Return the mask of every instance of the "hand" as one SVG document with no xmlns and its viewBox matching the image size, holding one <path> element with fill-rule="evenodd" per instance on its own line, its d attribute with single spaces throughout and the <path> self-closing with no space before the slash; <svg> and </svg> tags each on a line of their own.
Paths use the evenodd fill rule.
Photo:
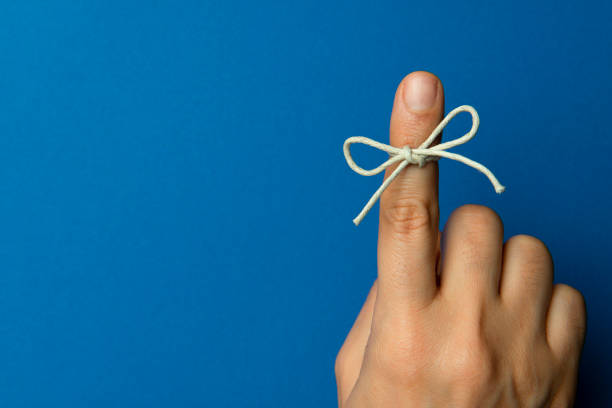
<svg viewBox="0 0 612 408">
<path fill-rule="evenodd" d="M 339 407 L 568 407 L 572 405 L 576 386 L 578 365 L 585 332 L 586 315 L 583 297 L 577 290 L 562 284 L 553 285 L 553 263 L 546 246 L 536 238 L 525 235 L 514 236 L 503 244 L 503 225 L 498 215 L 487 207 L 468 205 L 453 211 L 441 235 L 439 231 L 438 184 L 438 167 L 434 161 L 422 167 L 410 166 L 386 189 L 381 198 L 378 249 L 378 277 L 336 359 Z M 414 72 L 404 79 L 397 90 L 390 124 L 390 143 L 395 146 L 418 146 L 442 119 L 444 100 L 442 85 L 434 75 L 424 72 Z"/>
</svg>

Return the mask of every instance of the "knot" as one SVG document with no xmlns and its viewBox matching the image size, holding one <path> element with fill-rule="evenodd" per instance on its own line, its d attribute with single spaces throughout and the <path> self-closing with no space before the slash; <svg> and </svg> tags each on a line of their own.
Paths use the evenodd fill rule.
<svg viewBox="0 0 612 408">
<path fill-rule="evenodd" d="M 448 158 L 465 164 L 481 172 L 489 179 L 497 193 L 502 193 L 505 189 L 489 169 L 482 165 L 468 158 L 445 150 L 467 142 L 473 138 L 479 128 L 479 118 L 475 109 L 467 105 L 463 105 L 451 111 L 438 125 L 423 143 L 417 149 L 406 146 L 400 148 L 381 143 L 365 137 L 359 136 L 350 137 L 344 143 L 343 149 L 346 160 L 349 166 L 360 175 L 369 176 L 378 174 L 394 164 L 398 164 L 395 170 L 386 178 L 378 189 L 353 221 L 357 226 L 379 198 L 382 193 L 404 168 L 411 164 L 418 164 L 420 168 L 428 161 L 433 161 L 442 158 Z M 377 167 L 369 170 L 360 167 L 353 159 L 350 152 L 350 145 L 354 143 L 361 143 L 389 153 L 389 158 Z M 463 111 L 471 113 L 472 119 L 472 126 L 469 132 L 456 139 L 430 147 L 432 143 L 454 116 Z"/>
<path fill-rule="evenodd" d="M 404 157 L 407 162 L 411 164 L 418 164 L 419 168 L 423 167 L 426 162 L 426 156 L 415 154 L 413 154 L 413 149 L 409 146 L 407 145 L 402 148 L 403 149 Z"/>
</svg>

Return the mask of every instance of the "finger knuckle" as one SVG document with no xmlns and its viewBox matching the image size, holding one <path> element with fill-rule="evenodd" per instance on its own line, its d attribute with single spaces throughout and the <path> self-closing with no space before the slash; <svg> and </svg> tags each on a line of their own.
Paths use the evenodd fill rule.
<svg viewBox="0 0 612 408">
<path fill-rule="evenodd" d="M 471 230 L 475 230 L 480 232 L 487 231 L 492 228 L 503 228 L 501 218 L 495 211 L 488 207 L 480 205 L 468 204 L 460 207 L 453 211 L 450 218 L 455 221 L 459 220 L 463 221 L 464 224 L 469 225 Z"/>
<path fill-rule="evenodd" d="M 524 234 L 519 234 L 512 237 L 508 240 L 514 246 L 525 252 L 542 253 L 548 253 L 548 249 L 546 245 L 541 240 L 536 237 L 530 235 Z"/>
<path fill-rule="evenodd" d="M 402 235 L 411 234 L 417 231 L 431 228 L 433 220 L 432 209 L 430 204 L 424 200 L 412 197 L 400 198 L 389 200 L 384 204 L 381 212 L 384 219 L 397 233 Z"/>
<path fill-rule="evenodd" d="M 533 236 L 524 234 L 520 234 L 512 237 L 507 241 L 507 245 L 511 251 L 515 251 L 520 254 L 522 260 L 534 266 L 548 266 L 552 265 L 552 258 L 547 246 L 539 239 Z"/>
</svg>

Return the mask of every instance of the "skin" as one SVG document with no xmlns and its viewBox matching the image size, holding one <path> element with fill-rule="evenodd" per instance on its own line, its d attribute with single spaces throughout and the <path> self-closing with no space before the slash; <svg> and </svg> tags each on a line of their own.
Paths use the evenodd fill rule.
<svg viewBox="0 0 612 408">
<path fill-rule="evenodd" d="M 452 212 L 443 232 L 439 231 L 438 184 L 438 163 L 430 162 L 422 168 L 410 165 L 383 193 L 380 204 L 378 251 L 378 275 L 354 324 L 337 356 L 336 373 L 339 407 L 569 407 L 573 405 L 577 380 L 578 365 L 586 328 L 586 312 L 584 298 L 576 289 L 562 284 L 553 284 L 553 261 L 547 248 L 539 239 L 526 235 L 515 236 L 503 243 L 503 222 L 494 211 L 484 206 L 466 205 Z M 441 81 L 429 72 L 414 72 L 403 79 L 396 92 L 390 126 L 390 143 L 395 146 L 417 147 L 443 118 L 444 94 Z"/>
</svg>

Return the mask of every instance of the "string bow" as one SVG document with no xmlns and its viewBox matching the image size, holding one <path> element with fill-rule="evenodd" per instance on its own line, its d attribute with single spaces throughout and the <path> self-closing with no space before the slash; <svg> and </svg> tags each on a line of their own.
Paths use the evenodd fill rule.
<svg viewBox="0 0 612 408">
<path fill-rule="evenodd" d="M 416 164 L 422 167 L 429 161 L 435 161 L 442 157 L 458 161 L 467 165 L 481 172 L 489 179 L 497 193 L 501 194 L 505 189 L 489 169 L 481 164 L 461 155 L 446 151 L 451 148 L 465 143 L 472 139 L 477 132 L 479 125 L 479 117 L 475 109 L 467 104 L 453 109 L 438 125 L 423 143 L 417 149 L 406 146 L 400 148 L 381 143 L 362 136 L 356 136 L 346 139 L 343 146 L 344 155 L 348 164 L 352 170 L 363 176 L 372 176 L 380 173 L 394 164 L 399 163 L 396 169 L 386 178 L 361 211 L 352 221 L 357 226 L 380 197 L 382 193 L 399 174 L 405 168 L 411 164 Z M 365 169 L 356 164 L 350 153 L 350 145 L 356 143 L 365 144 L 388 153 L 390 157 L 377 167 L 370 170 Z M 469 132 L 458 138 L 430 147 L 432 143 L 452 119 L 461 112 L 469 112 L 472 117 L 472 126 Z"/>
</svg>

